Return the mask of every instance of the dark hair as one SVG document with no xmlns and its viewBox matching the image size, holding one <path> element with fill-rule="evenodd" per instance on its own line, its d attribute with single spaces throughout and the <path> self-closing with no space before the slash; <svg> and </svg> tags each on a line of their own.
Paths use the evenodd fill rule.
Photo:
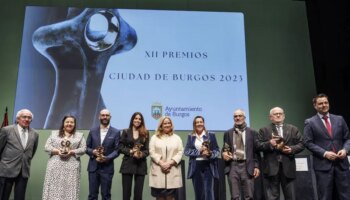
<svg viewBox="0 0 350 200">
<path fill-rule="evenodd" d="M 321 93 L 319 94 L 318 94 L 314 97 L 312 101 L 313 101 L 313 104 L 316 104 L 316 101 L 320 98 L 327 98 L 328 101 L 328 96 L 326 94 L 322 93 Z"/>
<path fill-rule="evenodd" d="M 193 129 L 192 133 L 195 134 L 196 133 L 195 128 L 196 119 L 202 119 L 204 124 L 205 120 L 204 117 L 200 116 L 196 116 L 193 121 Z M 205 132 L 206 130 L 205 125 L 204 127 Z"/>
<path fill-rule="evenodd" d="M 140 136 L 144 138 L 148 138 L 148 132 L 145 125 L 144 120 L 144 119 L 143 115 L 139 112 L 135 112 L 132 116 L 130 120 L 129 129 L 131 129 L 132 131 L 133 125 L 133 121 L 136 117 L 138 114 L 141 118 L 141 123 L 139 127 L 137 127 L 137 129 L 139 132 Z"/>
<path fill-rule="evenodd" d="M 64 135 L 64 123 L 67 118 L 73 118 L 74 122 L 74 127 L 72 131 L 72 134 L 75 134 L 76 130 L 76 126 L 77 126 L 76 122 L 76 118 L 72 115 L 65 115 L 67 116 L 63 116 L 65 117 L 63 118 L 61 126 L 59 130 L 59 137 L 64 137 L 65 133 Z"/>
</svg>

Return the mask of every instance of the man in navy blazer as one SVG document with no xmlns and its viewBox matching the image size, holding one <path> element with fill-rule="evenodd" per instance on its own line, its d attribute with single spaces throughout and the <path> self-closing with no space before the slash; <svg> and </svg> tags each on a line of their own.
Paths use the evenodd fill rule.
<svg viewBox="0 0 350 200">
<path fill-rule="evenodd" d="M 329 107 L 328 96 L 324 94 L 318 94 L 313 100 L 313 105 L 318 114 L 306 120 L 304 130 L 304 144 L 313 154 L 313 167 L 315 171 L 318 189 L 318 196 L 320 200 L 329 200 L 333 198 L 333 191 L 337 191 L 338 198 L 341 200 L 345 200 L 350 198 L 350 178 L 349 163 L 347 158 L 347 154 L 350 149 L 350 139 L 348 126 L 342 116 L 330 114 L 329 111 Z"/>
<path fill-rule="evenodd" d="M 260 173 L 258 161 L 258 155 L 255 149 L 255 139 L 257 132 L 247 126 L 245 121 L 246 117 L 244 111 L 239 109 L 234 112 L 234 127 L 230 129 L 224 133 L 224 145 L 222 151 L 222 157 L 225 162 L 225 174 L 228 174 L 229 181 L 230 185 L 230 189 L 233 200 L 240 200 L 242 196 L 246 199 L 254 199 L 254 179 L 258 177 Z M 242 141 L 243 147 L 243 152 L 242 156 L 237 156 L 239 153 L 238 144 L 238 138 Z M 240 194 L 241 189 L 242 187 L 243 194 Z"/>
<path fill-rule="evenodd" d="M 88 200 L 98 200 L 99 187 L 101 186 L 101 195 L 103 200 L 111 200 L 111 191 L 112 181 L 114 173 L 114 160 L 118 155 L 118 148 L 120 137 L 120 131 L 110 125 L 111 114 L 106 108 L 100 111 L 99 119 L 101 125 L 90 130 L 87 140 L 87 150 L 86 152 L 90 157 L 88 165 L 89 179 L 89 193 Z"/>
</svg>

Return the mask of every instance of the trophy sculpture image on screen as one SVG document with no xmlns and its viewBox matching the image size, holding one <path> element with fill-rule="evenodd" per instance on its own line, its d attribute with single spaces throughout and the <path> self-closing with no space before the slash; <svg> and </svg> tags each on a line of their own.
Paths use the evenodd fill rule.
<svg viewBox="0 0 350 200">
<path fill-rule="evenodd" d="M 70 148 L 71 142 L 69 140 L 65 139 L 64 138 L 61 142 L 61 154 L 68 154 L 69 150 L 70 152 L 71 146 Z"/>
<path fill-rule="evenodd" d="M 207 157 L 210 157 L 212 153 L 211 149 L 210 148 L 210 142 L 211 141 L 207 140 L 203 142 L 202 145 L 202 150 L 201 154 L 207 155 Z"/>
<path fill-rule="evenodd" d="M 62 19 L 56 20 L 48 24 L 43 24 L 35 30 L 32 36 L 33 47 L 48 60 L 56 73 L 56 77 L 52 99 L 48 113 L 45 121 L 44 128 L 52 128 L 58 126 L 57 120 L 62 118 L 63 113 L 75 113 L 80 128 L 88 129 L 93 125 L 97 125 L 99 122 L 96 117 L 100 114 L 95 111 L 106 106 L 103 99 L 101 92 L 104 74 L 107 68 L 107 63 L 113 56 L 133 49 L 137 42 L 137 36 L 136 32 L 123 18 L 117 9 L 97 8 L 75 8 L 71 7 L 66 10 L 66 17 L 63 13 Z M 76 83 L 84 83 L 83 86 L 77 86 Z M 49 18 L 55 17 L 53 13 Z"/>
<path fill-rule="evenodd" d="M 95 149 L 97 150 L 97 154 L 96 161 L 101 162 L 105 160 L 104 151 L 104 147 L 103 146 L 99 146 Z"/>
<path fill-rule="evenodd" d="M 136 158 L 141 158 L 143 154 L 141 150 L 141 149 L 143 146 L 143 144 L 139 143 L 135 143 L 133 147 L 133 156 Z"/>
<path fill-rule="evenodd" d="M 223 148 L 223 152 L 227 153 L 227 155 L 231 157 L 232 158 L 233 158 L 232 149 L 229 145 L 228 143 L 227 145 L 226 141 Z"/>
<path fill-rule="evenodd" d="M 272 139 L 273 139 L 275 140 L 277 145 L 276 148 L 277 149 L 282 151 L 283 150 L 285 146 L 285 142 L 284 138 L 277 134 L 272 132 Z"/>
</svg>

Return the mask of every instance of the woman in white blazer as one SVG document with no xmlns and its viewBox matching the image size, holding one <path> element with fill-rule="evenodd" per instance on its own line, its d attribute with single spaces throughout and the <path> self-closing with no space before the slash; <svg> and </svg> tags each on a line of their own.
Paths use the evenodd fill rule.
<svg viewBox="0 0 350 200">
<path fill-rule="evenodd" d="M 173 124 L 170 118 L 165 116 L 160 119 L 157 129 L 155 133 L 150 140 L 149 149 L 151 160 L 150 172 L 149 176 L 149 184 L 151 188 L 151 194 L 158 200 L 172 200 L 176 198 L 174 197 L 176 189 L 182 187 L 182 179 L 180 162 L 183 154 L 183 144 L 181 138 L 173 132 Z"/>
</svg>

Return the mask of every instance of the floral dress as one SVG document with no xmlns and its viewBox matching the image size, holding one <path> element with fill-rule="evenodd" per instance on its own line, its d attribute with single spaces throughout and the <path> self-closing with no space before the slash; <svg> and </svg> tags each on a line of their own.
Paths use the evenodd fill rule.
<svg viewBox="0 0 350 200">
<path fill-rule="evenodd" d="M 81 169 L 80 156 L 85 155 L 86 146 L 86 142 L 84 138 L 83 133 L 77 132 L 68 138 L 70 143 L 70 147 L 75 153 L 75 155 L 65 159 L 63 159 L 58 155 L 51 155 L 51 151 L 56 148 L 57 149 L 61 148 L 61 143 L 63 139 L 58 135 L 58 131 L 53 131 L 51 135 L 48 139 L 45 145 L 45 150 L 50 156 L 47 165 L 42 198 L 44 200 L 79 200 L 80 186 L 80 175 Z"/>
</svg>

